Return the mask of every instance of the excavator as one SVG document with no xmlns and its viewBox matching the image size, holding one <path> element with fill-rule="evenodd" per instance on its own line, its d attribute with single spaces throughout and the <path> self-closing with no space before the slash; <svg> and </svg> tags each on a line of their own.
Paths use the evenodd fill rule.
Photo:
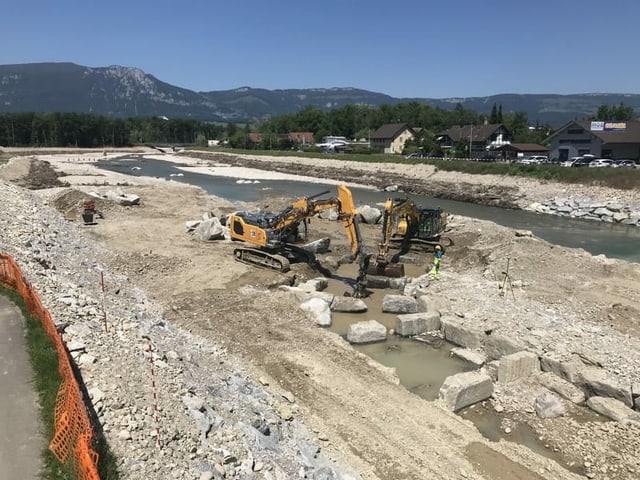
<svg viewBox="0 0 640 480">
<path fill-rule="evenodd" d="M 302 261 L 319 270 L 326 276 L 330 276 L 329 272 L 321 266 L 313 253 L 293 244 L 301 235 L 300 228 L 302 223 L 306 237 L 308 220 L 316 214 L 327 209 L 337 208 L 338 218 L 343 224 L 350 244 L 353 258 L 359 262 L 358 276 L 352 297 L 363 297 L 369 295 L 366 286 L 366 273 L 371 255 L 366 249 L 361 234 L 351 191 L 345 185 L 337 185 L 338 196 L 330 198 L 319 198 L 330 192 L 325 191 L 313 196 L 300 198 L 278 213 L 261 212 L 253 213 L 238 211 L 230 215 L 227 223 L 232 240 L 241 241 L 251 245 L 234 248 L 234 256 L 237 261 L 282 272 L 289 271 L 291 261 Z"/>
<path fill-rule="evenodd" d="M 434 250 L 437 244 L 443 249 L 454 244 L 451 238 L 441 236 L 447 225 L 448 214 L 440 208 L 433 209 L 421 208 L 412 200 L 408 198 L 388 198 L 385 203 L 382 220 L 382 236 L 378 246 L 378 252 L 374 263 L 370 263 L 367 273 L 371 275 L 385 275 L 391 277 L 404 277 L 404 265 L 400 263 L 392 263 L 393 258 L 389 252 L 391 243 L 400 242 L 400 253 L 406 253 L 413 243 Z"/>
</svg>

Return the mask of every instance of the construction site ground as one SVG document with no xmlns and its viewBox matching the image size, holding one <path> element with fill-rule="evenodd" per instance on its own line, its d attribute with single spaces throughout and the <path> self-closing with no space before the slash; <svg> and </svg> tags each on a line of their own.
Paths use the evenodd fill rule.
<svg viewBox="0 0 640 480">
<path fill-rule="evenodd" d="M 313 324 L 291 297 L 274 289 L 270 295 L 247 293 L 246 285 L 262 288 L 275 282 L 279 275 L 234 261 L 232 241 L 200 242 L 186 232 L 185 221 L 201 218 L 204 211 L 223 215 L 241 208 L 260 208 L 276 211 L 292 199 L 270 199 L 254 204 L 239 204 L 210 196 L 201 190 L 171 182 L 127 179 L 87 168 L 92 163 L 67 161 L 56 155 L 47 158 L 56 170 L 67 172 L 69 185 L 39 192 L 72 222 L 80 222 L 77 190 L 105 192 L 117 185 L 141 198 L 140 206 L 124 207 L 104 202 L 97 204 L 105 217 L 82 233 L 105 248 L 105 255 L 97 260 L 144 289 L 152 300 L 161 306 L 168 321 L 223 346 L 245 362 L 255 378 L 268 378 L 271 385 L 295 393 L 304 422 L 327 437 L 326 449 L 345 461 L 365 479 L 416 479 L 435 478 L 507 480 L 593 478 L 616 480 L 639 478 L 640 426 L 596 419 L 584 413 L 585 407 L 566 403 L 567 415 L 553 419 L 538 419 L 532 407 L 534 398 L 544 389 L 532 379 L 499 390 L 483 408 L 497 409 L 504 440 L 495 443 L 484 438 L 470 421 L 445 409 L 440 403 L 426 401 L 399 385 L 393 373 L 351 348 L 343 338 Z M 474 319 L 484 331 L 499 328 L 516 336 L 536 330 L 537 322 L 548 322 L 550 317 L 567 320 L 572 329 L 562 346 L 620 373 L 625 381 L 636 382 L 640 364 L 640 266 L 554 245 L 532 236 L 516 236 L 514 231 L 489 222 L 453 216 L 448 233 L 456 242 L 442 260 L 442 279 L 429 285 L 427 293 L 442 314 Z M 478 191 L 510 191 L 514 203 L 528 196 L 566 189 L 560 186 L 495 181 L 483 190 L 482 181 L 473 184 Z M 314 237 L 331 237 L 331 255 L 340 256 L 350 250 L 340 223 L 314 219 L 311 224 Z M 508 432 L 527 424 L 551 454 L 545 457 L 522 445 L 508 441 Z M 360 167 L 361 178 L 375 173 L 379 185 L 397 184 L 402 175 L 393 166 Z M 250 166 L 270 169 L 274 164 L 295 174 L 295 163 L 253 160 Z M 362 225 L 367 244 L 374 247 L 380 234 L 380 226 Z M 410 179 L 416 189 L 428 189 L 433 170 L 422 179 L 417 168 Z M 318 274 L 305 265 L 294 265 L 290 277 L 311 278 Z M 500 288 L 507 257 L 513 291 L 506 296 Z M 339 180 L 337 166 L 327 160 L 323 167 Z M 436 181 L 456 185 L 455 173 Z M 618 338 L 624 338 L 625 353 L 621 352 Z M 375 318 L 375 311 L 357 320 Z M 464 182 L 472 185 L 475 180 L 466 175 Z M 589 331 L 598 331 L 585 343 Z M 553 338 L 548 348 L 559 343 Z M 76 169 L 82 164 L 84 176 Z"/>
</svg>

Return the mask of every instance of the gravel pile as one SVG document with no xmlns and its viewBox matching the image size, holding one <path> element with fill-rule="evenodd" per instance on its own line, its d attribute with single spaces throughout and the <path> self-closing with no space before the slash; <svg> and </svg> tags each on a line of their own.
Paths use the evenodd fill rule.
<svg viewBox="0 0 640 480">
<path fill-rule="evenodd" d="M 30 192 L 0 180 L 0 231 L 0 251 L 12 255 L 36 290 L 55 321 L 64 331 L 64 339 L 79 368 L 99 421 L 96 434 L 103 433 L 116 456 L 122 479 L 219 479 L 223 478 L 262 479 L 306 478 L 323 479 L 354 479 L 359 477 L 323 453 L 322 445 L 325 441 L 297 420 L 298 407 L 295 397 L 287 390 L 275 395 L 266 390 L 269 380 L 251 381 L 245 368 L 220 347 L 172 326 L 127 277 L 107 270 L 95 261 L 100 254 L 84 237 L 81 224 L 67 222 L 63 216 Z M 106 291 L 103 295 L 102 278 Z"/>
</svg>

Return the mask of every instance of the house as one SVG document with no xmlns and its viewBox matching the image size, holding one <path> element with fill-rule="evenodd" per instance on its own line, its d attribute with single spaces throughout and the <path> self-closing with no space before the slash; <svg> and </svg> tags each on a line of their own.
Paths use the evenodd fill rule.
<svg viewBox="0 0 640 480">
<path fill-rule="evenodd" d="M 313 132 L 290 132 L 288 135 L 288 139 L 292 142 L 302 145 L 313 145 L 314 139 Z"/>
<path fill-rule="evenodd" d="M 503 145 L 509 144 L 513 138 L 511 132 L 502 124 L 485 124 L 483 125 L 476 125 L 454 126 L 438 134 L 437 139 L 441 149 L 446 150 L 454 148 L 461 150 L 460 146 L 465 147 L 468 152 L 471 145 L 469 156 L 473 158 L 485 156 L 488 152 L 497 148 Z"/>
<path fill-rule="evenodd" d="M 386 124 L 377 129 L 371 136 L 371 147 L 380 149 L 383 153 L 398 154 L 402 154 L 406 142 L 415 138 L 415 131 L 405 123 L 395 123 L 393 124 Z"/>
<path fill-rule="evenodd" d="M 622 158 L 636 160 L 640 159 L 640 121 L 613 122 L 607 121 L 570 121 L 551 134 L 545 141 L 549 146 L 549 156 L 554 161 L 562 162 L 574 157 L 586 154 L 591 154 L 599 158 Z"/>
<path fill-rule="evenodd" d="M 549 149 L 543 145 L 526 143 L 510 143 L 494 148 L 493 151 L 500 160 L 509 161 L 519 157 L 524 157 L 538 155 L 548 156 Z"/>
<path fill-rule="evenodd" d="M 248 136 L 249 141 L 253 143 L 261 143 L 264 137 L 263 134 L 259 133 L 249 133 Z"/>
</svg>

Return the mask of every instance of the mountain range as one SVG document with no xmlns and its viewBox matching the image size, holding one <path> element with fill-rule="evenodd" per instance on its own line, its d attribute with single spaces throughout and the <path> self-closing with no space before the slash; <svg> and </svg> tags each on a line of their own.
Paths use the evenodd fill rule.
<svg viewBox="0 0 640 480">
<path fill-rule="evenodd" d="M 218 91 L 198 92 L 168 84 L 137 68 L 119 66 L 99 67 L 88 67 L 70 63 L 30 63 L 26 64 L 0 65 L 0 112 L 71 112 L 90 113 L 116 117 L 161 116 L 172 118 L 189 118 L 207 121 L 243 123 L 252 119 L 294 113 L 306 107 L 314 107 L 325 111 L 351 104 L 376 106 L 419 101 L 451 111 L 457 105 L 488 115 L 494 104 L 502 106 L 502 112 L 525 112 L 531 124 L 547 124 L 556 127 L 572 119 L 581 119 L 595 114 L 599 106 L 624 104 L 632 109 L 640 117 L 640 94 L 593 93 L 564 95 L 554 94 L 502 94 L 483 97 L 433 98 L 397 98 L 383 94 L 355 88 L 328 88 L 271 90 L 247 87 Z"/>
</svg>

